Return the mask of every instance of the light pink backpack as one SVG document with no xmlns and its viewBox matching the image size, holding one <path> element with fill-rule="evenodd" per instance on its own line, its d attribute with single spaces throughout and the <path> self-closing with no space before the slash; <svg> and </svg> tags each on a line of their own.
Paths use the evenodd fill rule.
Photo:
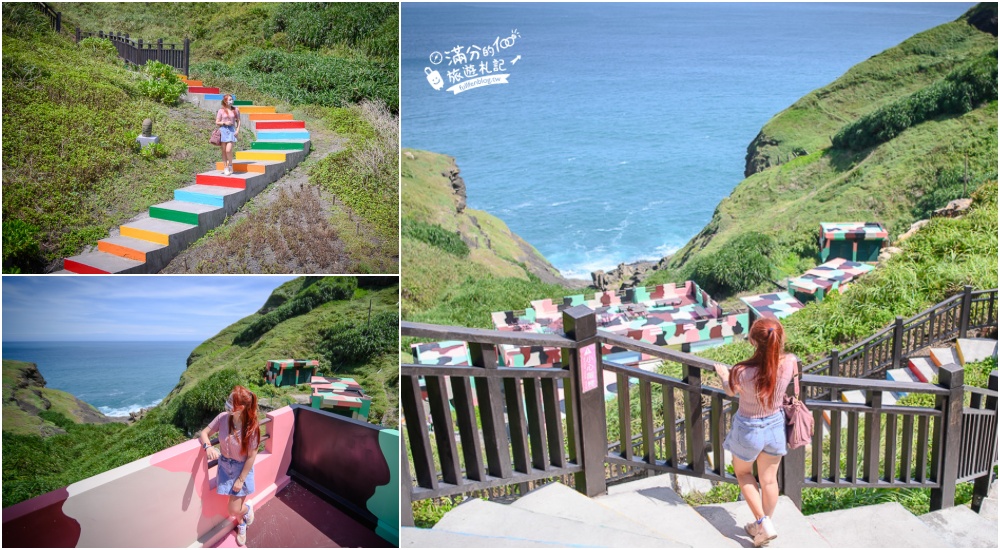
<svg viewBox="0 0 1000 550">
<path fill-rule="evenodd" d="M 795 396 L 784 396 L 782 407 L 786 421 L 786 434 L 787 446 L 789 450 L 805 446 L 811 441 L 814 429 L 814 420 L 812 415 L 800 399 L 799 375 L 797 371 L 794 376 Z"/>
</svg>

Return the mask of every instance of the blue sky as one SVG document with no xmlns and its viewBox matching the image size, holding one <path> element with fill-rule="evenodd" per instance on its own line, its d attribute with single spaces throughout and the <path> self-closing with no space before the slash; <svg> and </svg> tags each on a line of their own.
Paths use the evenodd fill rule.
<svg viewBox="0 0 1000 550">
<path fill-rule="evenodd" d="M 2 277 L 2 338 L 4 342 L 23 341 L 204 341 L 227 326 L 256 311 L 262 306 L 272 291 L 294 276 L 186 276 Z"/>
</svg>

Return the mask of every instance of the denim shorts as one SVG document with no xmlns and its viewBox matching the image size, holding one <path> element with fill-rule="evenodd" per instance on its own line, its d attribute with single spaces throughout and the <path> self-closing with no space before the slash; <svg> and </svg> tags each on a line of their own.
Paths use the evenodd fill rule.
<svg viewBox="0 0 1000 550">
<path fill-rule="evenodd" d="M 774 414 L 763 418 L 747 418 L 737 413 L 734 417 L 732 426 L 723 444 L 724 449 L 728 450 L 735 456 L 746 462 L 754 462 L 762 451 L 773 456 L 783 456 L 787 454 L 787 445 L 785 429 L 785 415 L 780 410 Z"/>
<path fill-rule="evenodd" d="M 254 492 L 254 472 L 252 466 L 241 489 L 238 493 L 233 493 L 233 486 L 236 479 L 241 473 L 244 467 L 245 461 L 240 461 L 222 456 L 218 459 L 218 474 L 217 494 L 231 496 L 246 496 Z"/>
<path fill-rule="evenodd" d="M 231 142 L 236 142 L 235 125 L 220 125 L 221 141 L 222 143 Z"/>
</svg>

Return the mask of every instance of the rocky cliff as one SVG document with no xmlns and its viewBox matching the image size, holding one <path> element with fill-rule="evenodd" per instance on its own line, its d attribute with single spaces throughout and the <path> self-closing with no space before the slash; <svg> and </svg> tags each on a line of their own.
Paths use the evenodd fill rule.
<svg viewBox="0 0 1000 550">
<path fill-rule="evenodd" d="M 105 423 L 123 420 L 107 417 L 91 405 L 66 392 L 45 387 L 46 381 L 34 363 L 8 360 L 3 360 L 3 429 L 10 432 L 50 436 L 64 431 L 40 416 L 45 411 L 57 412 L 78 423 Z"/>
</svg>

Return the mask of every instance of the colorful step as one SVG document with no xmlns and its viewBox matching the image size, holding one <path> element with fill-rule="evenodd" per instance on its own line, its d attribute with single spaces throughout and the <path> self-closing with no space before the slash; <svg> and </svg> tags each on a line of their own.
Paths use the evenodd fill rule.
<svg viewBox="0 0 1000 550">
<path fill-rule="evenodd" d="M 174 195 L 175 200 L 196 203 L 223 208 L 230 212 L 230 208 L 235 211 L 234 203 L 241 201 L 245 194 L 245 190 L 227 187 L 196 185 L 198 184 L 175 190 Z"/>
<path fill-rule="evenodd" d="M 232 167 L 234 173 L 245 173 L 249 172 L 256 173 L 265 173 L 266 171 L 267 165 L 259 162 L 249 161 L 240 162 L 238 161 L 234 161 Z M 225 167 L 223 162 L 220 161 L 216 163 L 216 170 L 221 172 Z"/>
<path fill-rule="evenodd" d="M 948 364 L 961 365 L 960 360 L 954 348 L 932 348 L 930 351 L 930 356 L 934 364 L 938 367 Z"/>
<path fill-rule="evenodd" d="M 938 368 L 929 357 L 911 357 L 908 361 L 908 369 L 917 380 L 926 383 L 931 383 L 934 378 L 937 374 Z"/>
<path fill-rule="evenodd" d="M 196 225 L 152 218 L 148 218 L 120 226 L 121 235 L 169 246 L 172 238 L 176 241 L 185 237 L 185 233 L 197 229 Z"/>
<path fill-rule="evenodd" d="M 980 338 L 961 338 L 956 341 L 956 346 L 957 354 L 963 366 L 969 363 L 973 363 L 997 357 L 998 344 L 997 340 Z"/>
<path fill-rule="evenodd" d="M 97 253 L 76 256 L 64 259 L 63 268 L 68 271 L 79 274 L 99 274 L 130 273 L 139 272 L 145 263 L 106 253 Z"/>
<path fill-rule="evenodd" d="M 128 237 L 117 236 L 104 239 L 98 242 L 98 250 L 102 252 L 122 257 L 131 260 L 145 263 L 148 259 L 148 255 L 165 248 L 165 246 L 147 241 Z"/>
<path fill-rule="evenodd" d="M 301 150 L 305 149 L 305 141 L 257 141 L 251 145 L 251 150 L 271 150 L 275 151 L 282 150 Z"/>
<path fill-rule="evenodd" d="M 287 120 L 282 120 L 280 121 L 259 121 L 254 123 L 256 130 L 285 129 L 305 129 L 305 121 Z"/>
<path fill-rule="evenodd" d="M 247 171 L 240 173 L 235 173 L 229 176 L 222 175 L 221 171 L 217 173 L 210 172 L 197 174 L 195 183 L 199 185 L 207 185 L 227 187 L 242 189 L 246 189 L 246 181 L 245 177 L 240 177 L 241 173 L 245 175 Z"/>
<path fill-rule="evenodd" d="M 253 102 L 248 100 L 235 100 L 235 98 L 233 104 L 236 106 L 246 106 L 253 105 Z"/>
<path fill-rule="evenodd" d="M 284 161 L 287 157 L 287 153 L 270 151 L 265 152 L 261 151 L 236 151 L 235 156 L 236 160 L 250 160 L 273 161 Z"/>
<path fill-rule="evenodd" d="M 220 93 L 217 93 L 213 94 L 204 94 L 203 99 L 207 100 L 220 101 L 223 99 L 226 94 Z M 233 95 L 234 99 L 235 101 L 235 95 L 234 97 Z"/>
<path fill-rule="evenodd" d="M 181 80 L 190 87 L 192 86 L 197 87 L 201 87 L 203 86 L 203 82 L 199 80 L 191 80 L 183 78 Z"/>
<path fill-rule="evenodd" d="M 209 94 L 220 94 L 220 89 L 215 87 L 193 86 L 188 86 L 188 93 Z"/>
<path fill-rule="evenodd" d="M 275 113 L 276 111 L 274 106 L 261 106 L 252 105 L 248 106 L 244 106 L 240 108 L 240 112 L 244 114 L 260 114 Z"/>
<path fill-rule="evenodd" d="M 293 120 L 294 116 L 289 113 L 251 113 L 248 114 L 250 122 L 261 121 L 278 121 L 282 120 L 289 121 Z"/>
<path fill-rule="evenodd" d="M 221 211 L 220 207 L 190 202 L 173 200 L 150 207 L 149 212 L 152 218 L 177 222 L 186 224 L 197 225 L 204 223 L 211 224 Z"/>
<path fill-rule="evenodd" d="M 901 368 L 897 369 L 891 369 L 886 372 L 886 379 L 897 382 L 905 382 L 910 383 L 918 381 L 908 368 Z M 893 392 L 897 397 L 901 398 L 906 396 L 908 392 Z"/>
<path fill-rule="evenodd" d="M 310 140 L 310 133 L 305 130 L 258 130 L 256 133 L 257 139 L 266 141 L 277 140 Z"/>
</svg>

